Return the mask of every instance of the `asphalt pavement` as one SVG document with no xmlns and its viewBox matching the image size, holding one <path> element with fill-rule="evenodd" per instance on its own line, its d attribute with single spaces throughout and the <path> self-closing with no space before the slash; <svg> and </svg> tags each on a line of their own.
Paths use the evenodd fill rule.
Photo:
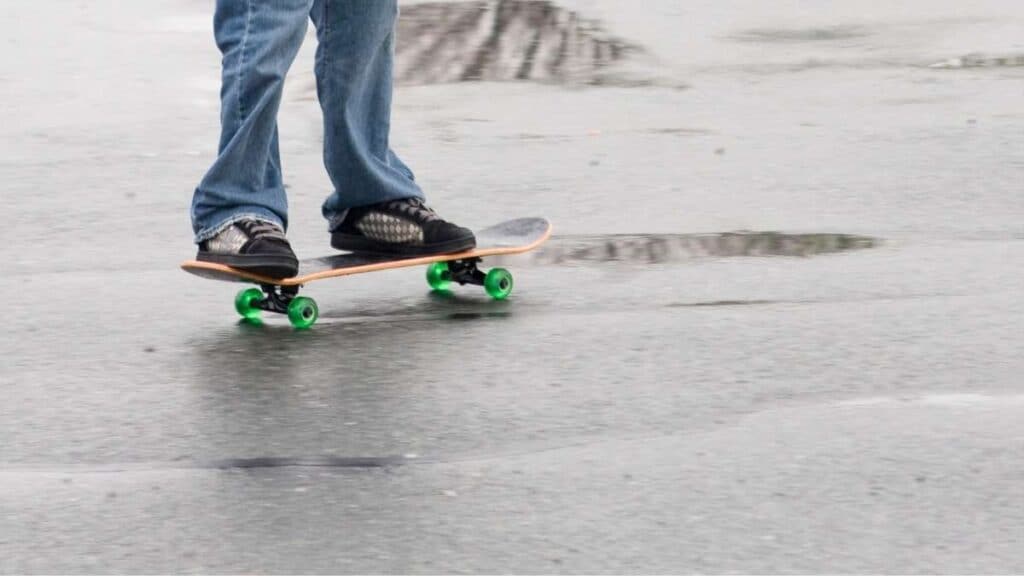
<svg viewBox="0 0 1024 576">
<path fill-rule="evenodd" d="M 237 285 L 201 280 L 176 267 L 193 254 L 187 213 L 192 189 L 216 150 L 219 59 L 211 38 L 210 3 L 186 0 L 59 2 L 6 5 L 0 54 L 0 172 L 4 213 L 0 242 L 0 573 L 311 572 L 356 573 L 1024 573 L 1024 353 L 1024 163 L 1022 159 L 1024 10 L 1016 1 L 902 2 L 895 6 L 838 0 L 810 10 L 804 3 L 710 2 L 588 0 L 404 3 L 393 140 L 444 217 L 479 228 L 514 216 L 543 215 L 555 224 L 555 237 L 539 252 L 500 260 L 517 276 L 513 298 L 497 303 L 472 286 L 431 295 L 420 269 L 398 270 L 314 283 L 303 291 L 320 302 L 321 320 L 307 332 L 271 316 L 259 327 L 239 322 L 231 305 Z M 331 252 L 318 207 L 329 186 L 321 166 L 319 112 L 310 89 L 312 38 L 297 61 L 281 113 L 282 149 L 292 211 L 290 236 L 301 257 Z"/>
</svg>

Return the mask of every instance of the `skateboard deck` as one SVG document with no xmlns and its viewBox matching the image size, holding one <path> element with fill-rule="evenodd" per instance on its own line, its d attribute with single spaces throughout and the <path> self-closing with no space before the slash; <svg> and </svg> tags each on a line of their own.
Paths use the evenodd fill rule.
<svg viewBox="0 0 1024 576">
<path fill-rule="evenodd" d="M 298 276 L 285 279 L 276 279 L 246 272 L 220 264 L 191 260 L 180 264 L 184 271 L 207 279 L 254 284 L 261 287 L 242 290 L 235 299 L 236 310 L 247 320 L 258 320 L 261 311 L 287 314 L 292 324 L 298 328 L 308 328 L 317 320 L 318 312 L 316 304 L 311 298 L 298 296 L 299 287 L 317 280 L 414 266 L 427 265 L 427 282 L 434 290 L 447 290 L 451 283 L 481 285 L 495 299 L 505 299 L 510 295 L 513 284 L 512 275 L 506 270 L 497 267 L 485 273 L 477 267 L 483 257 L 526 253 L 542 245 L 551 235 L 551 225 L 545 218 L 520 218 L 500 223 L 476 232 L 477 245 L 475 249 L 459 253 L 412 257 L 364 253 L 338 253 L 334 255 L 300 260 Z"/>
</svg>

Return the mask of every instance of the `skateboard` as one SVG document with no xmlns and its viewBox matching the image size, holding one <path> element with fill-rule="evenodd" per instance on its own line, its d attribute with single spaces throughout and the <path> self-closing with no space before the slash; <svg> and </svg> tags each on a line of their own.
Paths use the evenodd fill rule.
<svg viewBox="0 0 1024 576">
<path fill-rule="evenodd" d="M 298 276 L 285 279 L 276 279 L 246 272 L 220 264 L 191 260 L 180 264 L 184 271 L 207 279 L 254 284 L 258 286 L 240 290 L 235 299 L 235 309 L 245 320 L 258 321 L 263 311 L 287 315 L 294 328 L 303 329 L 311 327 L 319 316 L 318 306 L 312 298 L 297 295 L 300 288 L 317 280 L 399 268 L 426 265 L 426 280 L 434 291 L 447 291 L 452 283 L 482 286 L 493 299 L 502 300 L 508 298 L 513 288 L 513 277 L 508 270 L 499 267 L 484 271 L 479 268 L 484 257 L 516 254 L 531 251 L 545 242 L 551 235 L 551 224 L 544 218 L 521 218 L 503 222 L 476 232 L 477 246 L 474 250 L 457 253 L 414 257 L 364 253 L 343 253 L 300 261 Z"/>
</svg>

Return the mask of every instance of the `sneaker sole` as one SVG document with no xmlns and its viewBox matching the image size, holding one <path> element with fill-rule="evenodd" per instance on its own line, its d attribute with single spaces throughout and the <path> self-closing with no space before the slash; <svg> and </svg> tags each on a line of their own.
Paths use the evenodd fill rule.
<svg viewBox="0 0 1024 576">
<path fill-rule="evenodd" d="M 281 279 L 295 277 L 298 273 L 298 261 L 295 257 L 267 255 L 236 255 L 199 252 L 195 260 L 225 265 L 236 269 L 268 277 Z"/>
<path fill-rule="evenodd" d="M 361 236 L 333 233 L 331 241 L 332 248 L 345 251 L 385 255 L 406 256 L 422 256 L 451 254 L 470 250 L 476 247 L 476 240 L 474 236 L 464 237 L 437 243 L 421 245 L 410 245 L 390 244 L 373 241 Z"/>
</svg>

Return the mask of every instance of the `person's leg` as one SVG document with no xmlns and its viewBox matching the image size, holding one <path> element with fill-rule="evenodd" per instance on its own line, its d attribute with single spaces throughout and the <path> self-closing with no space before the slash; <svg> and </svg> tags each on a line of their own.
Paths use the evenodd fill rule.
<svg viewBox="0 0 1024 576">
<path fill-rule="evenodd" d="M 286 75 L 303 41 L 313 0 L 217 0 L 214 22 L 215 39 L 223 55 L 221 102 L 221 134 L 218 157 L 195 190 L 192 205 L 192 217 L 195 240 L 200 246 L 200 258 L 251 269 L 270 266 L 282 274 L 289 271 L 294 255 L 283 236 L 287 223 L 287 202 L 281 173 L 276 120 Z M 271 228 L 247 225 L 245 230 L 233 225 L 243 221 L 270 224 L 281 230 L 254 245 L 252 233 L 265 233 Z"/>
<path fill-rule="evenodd" d="M 392 91 L 392 59 L 397 0 L 316 0 L 311 15 L 317 29 L 318 45 L 315 66 L 318 93 L 324 117 L 324 162 L 335 189 L 323 206 L 324 215 L 330 219 L 350 208 L 389 200 L 424 196 L 410 173 L 389 148 L 389 139 Z"/>
<path fill-rule="evenodd" d="M 475 243 L 471 232 L 443 221 L 422 204 L 424 194 L 416 183 L 412 172 L 391 149 L 389 145 L 395 27 L 398 10 L 397 0 L 316 0 L 310 14 L 316 26 L 319 45 L 315 65 L 318 93 L 324 117 L 324 161 L 335 190 L 324 203 L 322 210 L 332 232 L 332 246 L 345 250 L 415 253 L 455 251 L 471 248 Z"/>
</svg>

